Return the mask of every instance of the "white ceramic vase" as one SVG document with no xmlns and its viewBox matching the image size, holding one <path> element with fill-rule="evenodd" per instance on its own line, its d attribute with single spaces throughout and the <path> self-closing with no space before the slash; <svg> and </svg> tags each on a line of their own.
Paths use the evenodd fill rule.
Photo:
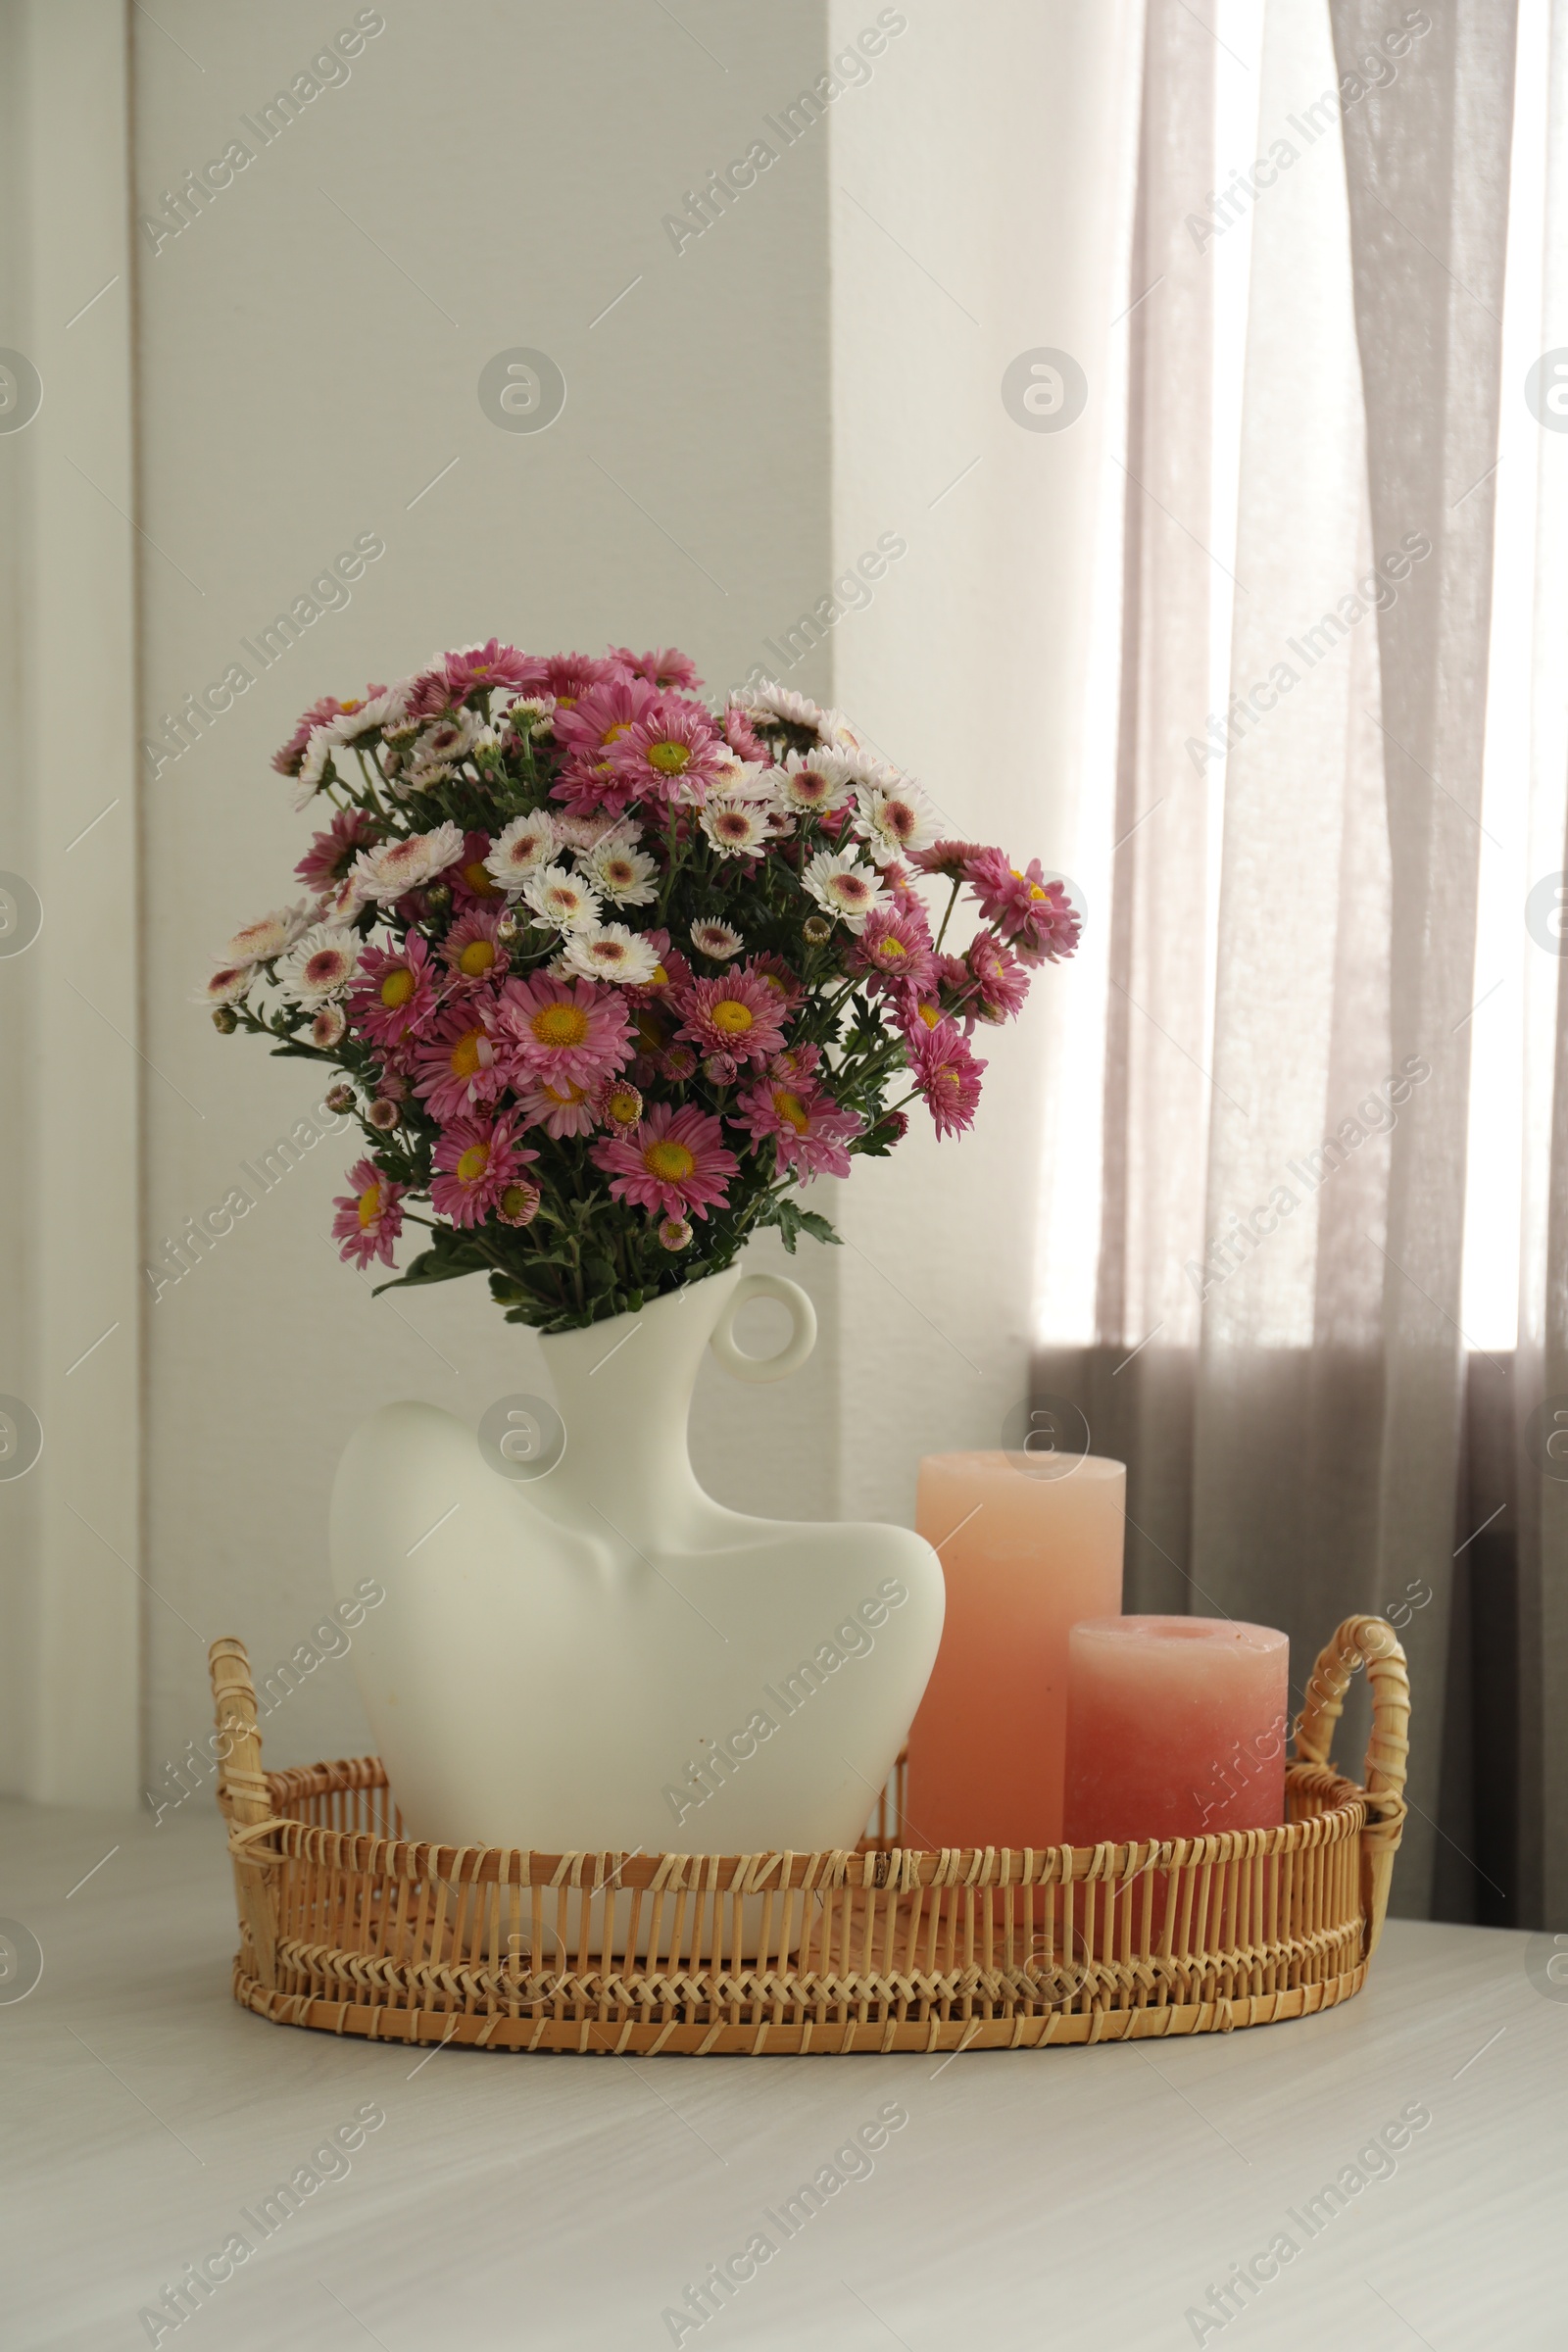
<svg viewBox="0 0 1568 2352">
<path fill-rule="evenodd" d="M 896 1526 L 763 1521 L 720 1506 L 697 1485 L 687 1446 L 687 1409 L 706 1347 L 743 1380 L 780 1379 L 807 1359 L 815 1337 L 814 1312 L 798 1285 L 731 1268 L 613 1320 L 541 1339 L 565 1446 L 544 1476 L 523 1443 L 483 1449 L 472 1429 L 438 1407 L 412 1400 L 382 1408 L 352 1436 L 336 1476 L 330 1554 L 338 1593 L 372 1576 L 386 1591 L 353 1647 L 358 1686 L 410 1835 L 423 1838 L 564 1850 L 719 1852 L 851 1847 L 861 1831 L 914 1715 L 935 1657 L 945 1612 L 941 1563 L 922 1538 Z M 772 1359 L 742 1355 L 730 1335 L 738 1305 L 758 1294 L 784 1299 L 795 1321 L 790 1345 Z"/>
</svg>

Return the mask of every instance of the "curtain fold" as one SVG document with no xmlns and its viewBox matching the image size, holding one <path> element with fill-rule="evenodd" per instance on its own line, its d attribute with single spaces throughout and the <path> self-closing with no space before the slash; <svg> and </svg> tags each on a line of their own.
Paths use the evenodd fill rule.
<svg viewBox="0 0 1568 2352">
<path fill-rule="evenodd" d="M 1510 1906 L 1546 1901 L 1547 1788 L 1564 1773 L 1548 1705 L 1478 1808 L 1482 1754 L 1533 1635 L 1547 1661 L 1568 1649 L 1568 1619 L 1547 1562 L 1568 1491 L 1534 1477 L 1540 1530 L 1518 1536 L 1512 1581 L 1495 1543 L 1466 1553 L 1455 1516 L 1499 1485 L 1522 1486 L 1525 1395 L 1568 1388 L 1567 1186 L 1536 1170 L 1535 1390 L 1501 1358 L 1468 1352 L 1460 1330 L 1469 1079 L 1515 35 L 1512 0 L 1463 0 L 1391 24 L 1375 0 L 1268 1 L 1262 34 L 1255 165 L 1211 195 L 1214 55 L 1193 51 L 1183 0 L 1149 0 L 1140 225 L 1129 298 L 1167 275 L 1133 316 L 1116 880 L 1103 1132 L 1106 1191 L 1095 1347 L 1042 1351 L 1036 1381 L 1084 1403 L 1097 1449 L 1130 1464 L 1127 1606 L 1233 1614 L 1286 1628 L 1298 1692 L 1339 1617 L 1367 1608 L 1401 1621 L 1420 1708 L 1396 1909 L 1488 1917 L 1473 1843 L 1494 1834 L 1496 1788 L 1513 1789 Z M 1209 400 L 1211 243 L 1246 211 L 1251 239 L 1235 547 L 1205 548 Z M 1568 1075 L 1538 1112 L 1544 1165 L 1568 1169 Z M 1207 971 L 1205 889 L 1211 803 L 1223 789 L 1216 957 Z M 1230 698 L 1208 712 L 1207 634 L 1230 605 Z M 1366 1717 L 1347 1709 L 1345 1760 L 1357 1765 Z M 1460 1445 L 1467 1379 L 1476 1438 Z"/>
</svg>

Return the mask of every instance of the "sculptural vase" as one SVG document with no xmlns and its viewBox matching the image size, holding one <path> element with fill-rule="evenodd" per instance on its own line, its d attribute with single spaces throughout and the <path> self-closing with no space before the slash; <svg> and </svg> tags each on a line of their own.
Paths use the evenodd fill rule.
<svg viewBox="0 0 1568 2352">
<path fill-rule="evenodd" d="M 930 1544 L 903 1527 L 767 1521 L 721 1507 L 699 1487 L 689 1459 L 686 1416 L 708 1346 L 742 1380 L 781 1379 L 809 1355 L 816 1326 L 808 1298 L 795 1284 L 732 1267 L 614 1319 L 540 1341 L 562 1429 L 541 1451 L 526 1402 L 514 1415 L 521 1442 L 482 1445 L 469 1426 L 427 1402 L 402 1402 L 377 1411 L 350 1440 L 336 1477 L 330 1532 L 334 1585 L 343 1595 L 368 1575 L 386 1589 L 352 1651 L 359 1689 L 411 1837 L 560 1851 L 739 1852 L 853 1847 L 901 1747 L 935 1659 L 945 1605 L 940 1564 Z M 735 1311 L 755 1295 L 782 1298 L 796 1327 L 781 1355 L 743 1355 L 730 1336 Z"/>
</svg>

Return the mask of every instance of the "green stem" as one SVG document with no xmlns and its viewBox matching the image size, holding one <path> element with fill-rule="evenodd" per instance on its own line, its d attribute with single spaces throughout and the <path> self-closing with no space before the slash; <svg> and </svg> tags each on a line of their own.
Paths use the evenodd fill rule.
<svg viewBox="0 0 1568 2352">
<path fill-rule="evenodd" d="M 953 878 L 950 898 L 935 943 L 934 952 L 940 954 L 948 926 L 959 893 L 960 883 L 957 877 Z"/>
</svg>

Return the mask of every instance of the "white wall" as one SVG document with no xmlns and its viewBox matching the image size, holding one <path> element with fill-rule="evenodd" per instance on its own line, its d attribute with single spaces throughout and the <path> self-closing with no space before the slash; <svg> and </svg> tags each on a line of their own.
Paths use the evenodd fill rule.
<svg viewBox="0 0 1568 2352">
<path fill-rule="evenodd" d="M 344 86 L 326 90 L 195 222 L 145 262 L 139 342 L 144 525 L 170 559 L 144 549 L 145 682 L 155 715 L 209 680 L 359 532 L 385 539 L 345 610 L 330 612 L 148 790 L 148 1052 L 203 1112 L 148 1082 L 150 1242 L 213 1202 L 312 1102 L 311 1072 L 216 1033 L 186 1000 L 210 951 L 283 893 L 305 834 L 267 760 L 307 702 L 416 667 L 434 649 L 499 633 L 531 648 L 679 642 L 715 685 L 745 676 L 766 632 L 818 591 L 830 568 L 826 144 L 803 141 L 712 229 L 677 254 L 661 222 L 708 169 L 744 153 L 766 113 L 821 69 L 820 7 L 697 7 L 681 12 L 712 56 L 660 9 L 609 0 L 556 6 L 466 0 L 463 6 L 390 5 Z M 534 1338 L 505 1323 L 480 1285 L 374 1301 L 325 1239 L 348 1152 L 328 1138 L 150 1312 L 149 1549 L 169 1597 L 205 1637 L 238 1631 L 266 1666 L 306 1638 L 325 1597 L 324 1526 L 329 1480 L 348 1430 L 377 1402 L 425 1396 L 474 1420 L 497 1396 L 546 1386 Z M 143 206 L 224 144 L 355 11 L 296 0 L 261 12 L 170 1 L 137 27 L 136 185 Z M 719 1492 L 763 1492 L 781 1511 L 830 1501 L 831 1383 L 746 1393 L 716 1379 L 700 1400 L 699 1453 Z M 207 1719 L 201 1643 L 157 1609 L 150 1627 L 149 1771 L 155 1777 Z M 281 1760 L 363 1750 L 368 1739 L 343 1663 L 325 1666 L 267 1728 L 267 1753 Z M 567 407 L 546 433 L 510 434 L 480 412 L 476 379 L 495 352 L 542 347 L 567 376 Z M 819 1258 L 808 1278 L 829 1311 L 832 1274 Z"/>
<path fill-rule="evenodd" d="M 833 108 L 833 342 L 836 569 L 892 528 L 909 544 L 869 608 L 848 612 L 834 630 L 835 696 L 896 760 L 920 774 L 956 836 L 995 843 L 1071 875 L 1088 892 L 1091 921 L 1109 912 L 1098 871 L 1087 870 L 1083 799 L 1107 789 L 1114 717 L 1113 611 L 1102 594 L 1119 492 L 1128 202 L 1138 99 L 1139 9 L 1125 0 L 1088 10 L 1065 0 L 996 0 L 988 8 L 916 7 L 868 86 L 848 92 Z M 860 1162 L 850 1187 L 842 1282 L 843 1508 L 867 1516 L 909 1519 L 921 1453 L 997 1443 L 1027 1393 L 1046 1143 L 1065 1162 L 1099 1130 L 1099 1096 L 1072 1098 L 1074 1020 L 1087 996 L 1069 967 L 1042 971 L 1019 1022 L 975 1036 L 989 1066 L 976 1130 L 937 1145 L 917 1104 L 910 1138 L 889 1160 Z M 1002 403 L 1002 375 L 1017 354 L 1044 347 L 1076 357 L 1089 382 L 1084 412 L 1061 431 L 1023 430 Z M 835 58 L 873 16 L 858 0 L 831 0 Z M 1068 1224 L 1057 1247 L 1092 1250 L 1094 1232 Z"/>
<path fill-rule="evenodd" d="M 141 800 L 139 903 L 128 829 L 91 836 L 93 925 L 0 976 L 26 1018 L 0 1034 L 23 1156 L 2 1214 L 11 1292 L 0 1390 L 44 1394 L 71 1444 L 0 1496 L 10 1559 L 4 1776 L 36 1793 L 129 1799 L 138 1778 L 153 1789 L 208 1722 L 204 1643 L 239 1631 L 264 1671 L 307 1637 L 325 1600 L 325 1495 L 346 1432 L 379 1400 L 421 1394 L 474 1420 L 499 1394 L 544 1385 L 537 1348 L 471 1287 L 373 1301 L 325 1238 L 349 1147 L 321 1140 L 191 1272 L 154 1297 L 139 1268 L 312 1107 L 311 1072 L 216 1034 L 189 996 L 231 928 L 284 898 L 306 830 L 267 761 L 304 705 L 494 631 L 534 647 L 679 641 L 718 686 L 743 678 L 880 533 L 907 542 L 875 596 L 786 675 L 841 704 L 932 788 L 955 828 L 1073 867 L 1099 508 L 1110 425 L 1135 4 L 875 7 L 859 0 L 397 0 L 348 70 L 267 145 L 253 123 L 358 11 L 281 0 L 262 12 L 202 0 L 21 0 L 3 16 L 17 197 L 0 247 L 20 316 L 40 337 L 113 507 L 81 489 L 39 425 L 0 448 L 19 655 L 10 707 L 43 674 L 86 725 L 14 740 L 5 867 L 45 861 L 122 784 L 122 822 Z M 738 1391 L 710 1366 L 700 1387 L 694 1450 L 713 1491 L 784 1514 L 845 1509 L 907 1518 L 920 1451 L 992 1439 L 1024 1390 L 1043 1123 L 1071 978 L 1047 975 L 1021 1027 L 991 1039 L 992 1082 L 976 1138 L 936 1148 L 924 1133 L 829 1200 L 852 1247 L 797 1260 L 824 1315 L 820 1361 L 787 1390 Z M 119 160 L 127 120 L 135 214 L 243 136 L 255 157 L 180 233 L 137 240 L 134 269 L 67 338 L 63 318 L 112 271 L 128 230 Z M 1001 407 L 1005 363 L 1040 343 L 1076 353 L 1091 378 L 1086 414 L 1060 436 L 1023 433 Z M 271 1761 L 361 1750 L 368 1740 L 343 1664 L 323 1666 L 266 1728 Z M 503 433 L 478 406 L 483 364 L 515 345 L 547 350 L 567 376 L 567 407 L 546 434 Z M 142 736 L 240 660 L 256 680 L 180 757 L 134 761 L 129 537 L 133 511 Z M 385 541 L 351 595 L 265 671 L 242 648 L 362 533 Z M 728 213 L 678 252 L 663 223 L 691 188 L 762 136 L 781 153 Z M 885 45 L 813 127 L 786 140 L 778 122 L 837 53 L 881 23 Z M 63 1384 L 81 1317 L 101 1295 L 126 1342 Z M 52 983 L 84 972 L 123 1045 Z M 61 178 L 50 160 L 66 144 L 97 159 Z M 72 1678 L 62 1634 L 82 1642 L 91 1672 Z M 66 1506 L 89 1511 L 120 1565 Z"/>
</svg>

